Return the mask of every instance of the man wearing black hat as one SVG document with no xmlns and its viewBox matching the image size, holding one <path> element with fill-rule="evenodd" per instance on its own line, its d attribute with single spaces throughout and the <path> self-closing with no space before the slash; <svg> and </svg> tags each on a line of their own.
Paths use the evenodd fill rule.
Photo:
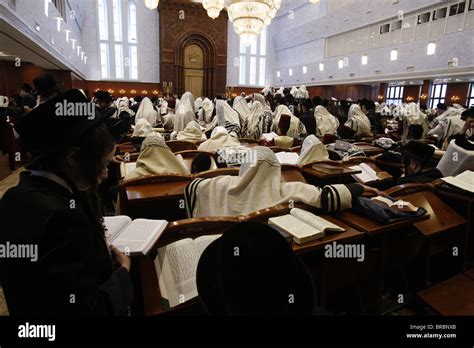
<svg viewBox="0 0 474 348">
<path fill-rule="evenodd" d="M 112 103 L 113 99 L 109 92 L 105 91 L 100 91 L 100 90 L 95 93 L 95 101 L 98 108 L 99 113 L 103 115 L 108 114 L 112 115 L 116 111 L 116 107 L 112 107 Z"/>
<path fill-rule="evenodd" d="M 44 74 L 36 77 L 33 81 L 39 100 L 39 104 L 45 103 L 47 101 L 53 98 L 59 94 L 59 85 L 53 75 L 49 74 Z"/>
<path fill-rule="evenodd" d="M 27 114 L 16 124 L 16 128 L 28 150 L 36 149 L 38 156 L 21 175 L 19 184 L 6 192 L 0 204 L 0 220 L 2 224 L 0 235 L 0 245 L 10 249 L 21 248 L 26 251 L 23 256 L 10 254 L 0 262 L 0 278 L 11 316 L 68 316 L 91 315 L 126 315 L 132 300 L 133 289 L 129 273 L 130 259 L 115 248 L 108 246 L 106 230 L 103 224 L 100 200 L 97 188 L 100 182 L 107 177 L 107 165 L 112 160 L 115 150 L 115 143 L 104 123 L 106 117 L 95 113 L 95 108 L 79 90 L 71 90 L 48 101 Z"/>
<path fill-rule="evenodd" d="M 315 313 L 316 293 L 312 278 L 307 268 L 291 248 L 287 241 L 275 230 L 265 224 L 245 222 L 231 228 L 207 247 L 202 254 L 199 261 L 196 274 L 196 284 L 200 300 L 206 311 L 213 315 L 310 315 Z"/>
<path fill-rule="evenodd" d="M 434 168 L 435 163 L 433 163 L 433 155 L 435 151 L 435 147 L 416 141 L 410 141 L 402 150 L 402 160 L 405 170 L 405 176 L 398 181 L 398 184 L 413 183 L 426 183 L 431 182 L 442 177 L 441 173 L 438 169 Z"/>
<path fill-rule="evenodd" d="M 20 96 L 20 104 L 21 114 L 28 111 L 36 106 L 36 101 L 35 97 L 31 94 L 32 90 L 32 87 L 27 83 L 23 83 L 19 88 L 18 92 Z"/>
</svg>

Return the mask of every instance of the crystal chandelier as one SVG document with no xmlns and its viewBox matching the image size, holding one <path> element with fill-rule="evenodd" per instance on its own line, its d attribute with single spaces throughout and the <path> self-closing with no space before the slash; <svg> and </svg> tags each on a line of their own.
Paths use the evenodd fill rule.
<svg viewBox="0 0 474 348">
<path fill-rule="evenodd" d="M 233 24 L 235 32 L 239 35 L 242 42 L 247 45 L 251 44 L 257 37 L 266 24 L 266 23 L 270 23 L 272 14 L 275 15 L 281 3 L 281 0 L 229 0 L 228 2 L 227 9 L 230 20 Z"/>
<path fill-rule="evenodd" d="M 206 9 L 208 16 L 214 19 L 218 17 L 221 10 L 223 10 L 224 6 L 225 5 L 224 0 L 203 0 L 202 2 L 204 9 Z"/>
<path fill-rule="evenodd" d="M 159 0 L 145 0 L 145 6 L 151 10 L 153 10 L 157 8 L 159 4 Z"/>
</svg>

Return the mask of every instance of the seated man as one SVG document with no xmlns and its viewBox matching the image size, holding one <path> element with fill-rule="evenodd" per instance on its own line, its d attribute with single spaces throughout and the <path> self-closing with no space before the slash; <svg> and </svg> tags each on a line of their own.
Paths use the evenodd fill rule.
<svg viewBox="0 0 474 348">
<path fill-rule="evenodd" d="M 474 170 L 474 108 L 470 108 L 462 113 L 461 117 L 465 122 L 459 134 L 455 135 L 450 142 L 445 154 L 441 159 L 437 167 L 444 176 L 455 176 L 467 170 Z"/>
<path fill-rule="evenodd" d="M 428 183 L 433 181 L 442 177 L 441 173 L 438 169 L 434 168 L 434 164 L 432 159 L 435 151 L 435 147 L 416 141 L 410 141 L 402 150 L 402 160 L 405 170 L 405 176 L 398 181 L 398 184 L 413 183 Z"/>
<path fill-rule="evenodd" d="M 185 198 L 188 217 L 229 216 L 236 216 L 253 212 L 279 204 L 290 204 L 299 202 L 329 211 L 336 211 L 351 208 L 353 200 L 366 191 L 379 194 L 372 189 L 358 184 L 340 185 L 332 185 L 321 188 L 299 182 L 282 182 L 281 175 L 281 166 L 272 150 L 266 147 L 259 146 L 248 150 L 241 167 L 239 176 L 220 176 L 215 178 L 205 179 L 198 178 L 190 183 L 185 189 Z"/>
</svg>

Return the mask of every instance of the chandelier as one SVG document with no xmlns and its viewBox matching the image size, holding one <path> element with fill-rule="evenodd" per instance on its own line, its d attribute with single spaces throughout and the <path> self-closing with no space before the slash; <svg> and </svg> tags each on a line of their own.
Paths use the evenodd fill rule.
<svg viewBox="0 0 474 348">
<path fill-rule="evenodd" d="M 204 9 L 206 9 L 208 16 L 214 19 L 218 17 L 221 10 L 223 10 L 225 5 L 224 0 L 203 0 L 202 2 Z"/>
<path fill-rule="evenodd" d="M 153 10 L 157 8 L 159 4 L 159 0 L 145 0 L 145 6 L 151 10 Z"/>
</svg>

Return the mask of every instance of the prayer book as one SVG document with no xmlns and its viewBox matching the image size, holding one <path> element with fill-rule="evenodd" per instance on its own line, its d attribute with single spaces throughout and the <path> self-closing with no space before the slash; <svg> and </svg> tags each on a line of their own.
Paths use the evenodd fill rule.
<svg viewBox="0 0 474 348">
<path fill-rule="evenodd" d="M 414 206 L 409 202 L 401 200 L 393 201 L 391 199 L 384 197 L 380 196 L 376 196 L 376 197 L 371 198 L 371 200 L 376 202 L 377 203 L 389 206 L 389 207 L 398 209 L 405 212 L 415 212 L 419 209 L 418 208 Z"/>
<path fill-rule="evenodd" d="M 283 216 L 271 218 L 269 220 L 269 225 L 274 225 L 278 228 L 288 233 L 293 236 L 293 240 L 298 244 L 304 244 L 325 237 L 327 232 L 343 232 L 345 229 L 325 219 L 298 208 L 292 208 L 289 214 Z"/>
<path fill-rule="evenodd" d="M 166 228 L 168 223 L 166 220 L 137 219 L 133 220 L 128 216 L 120 215 L 121 216 L 104 217 L 104 222 L 106 229 L 106 235 L 108 242 L 123 252 L 130 255 L 146 255 L 150 250 L 153 245 L 158 239 Z"/>
<path fill-rule="evenodd" d="M 267 142 L 271 142 L 277 135 L 276 133 L 272 132 L 270 133 L 264 133 L 262 134 L 262 138 L 266 140 Z"/>
<path fill-rule="evenodd" d="M 120 168 L 121 176 L 123 177 L 127 176 L 127 174 L 134 170 L 136 167 L 136 162 L 124 162 L 120 163 Z"/>
<path fill-rule="evenodd" d="M 466 170 L 466 171 L 454 177 L 451 176 L 447 177 L 441 179 L 449 184 L 461 189 L 469 192 L 474 193 L 474 171 Z"/>
<path fill-rule="evenodd" d="M 280 152 L 275 154 L 280 164 L 287 164 L 296 165 L 299 159 L 299 155 L 297 153 L 291 152 Z"/>
<path fill-rule="evenodd" d="M 326 164 L 317 164 L 313 165 L 313 167 L 314 170 L 319 171 L 323 173 L 329 174 L 342 173 L 344 172 L 344 168 L 338 166 Z"/>
<path fill-rule="evenodd" d="M 168 302 L 163 304 L 171 308 L 176 306 L 198 296 L 196 282 L 196 272 L 199 259 L 202 254 L 209 244 L 220 237 L 220 235 L 208 235 L 199 237 L 195 239 L 183 239 L 160 248 L 155 259 L 155 268 L 157 273 L 160 291 L 163 298 Z"/>
<path fill-rule="evenodd" d="M 365 183 L 369 182 L 378 181 L 379 177 L 377 176 L 377 172 L 368 165 L 365 163 L 360 163 L 359 165 L 350 167 L 348 168 L 355 170 L 359 170 L 362 172 L 359 174 L 353 174 L 354 177 L 360 182 Z"/>
</svg>

